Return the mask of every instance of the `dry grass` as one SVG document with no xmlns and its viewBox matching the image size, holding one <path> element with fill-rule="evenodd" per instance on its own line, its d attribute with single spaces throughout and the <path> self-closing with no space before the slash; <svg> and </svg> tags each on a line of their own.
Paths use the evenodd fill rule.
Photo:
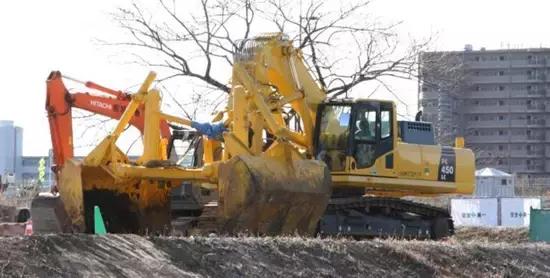
<svg viewBox="0 0 550 278">
<path fill-rule="evenodd" d="M 92 277 L 105 276 L 128 277 L 369 277 L 550 277 L 550 245 L 538 243 L 509 243 L 453 238 L 442 242 L 397 240 L 393 239 L 362 241 L 288 237 L 266 238 L 192 237 L 188 238 L 166 237 L 142 237 L 134 235 L 110 235 L 102 237 L 90 235 L 53 235 L 47 236 L 0 238 L 0 246 L 4 252 L 0 252 L 0 276 L 61 277 Z"/>
<path fill-rule="evenodd" d="M 492 228 L 470 227 L 464 227 L 456 230 L 453 239 L 458 241 L 465 242 L 470 241 L 491 243 L 489 242 L 497 243 L 495 242 L 508 243 L 524 243 L 529 241 L 528 234 L 528 228 L 508 228 L 500 227 Z"/>
</svg>

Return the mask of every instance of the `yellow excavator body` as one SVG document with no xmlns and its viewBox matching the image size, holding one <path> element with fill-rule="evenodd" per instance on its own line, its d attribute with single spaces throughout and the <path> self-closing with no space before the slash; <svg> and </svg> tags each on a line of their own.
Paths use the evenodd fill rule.
<svg viewBox="0 0 550 278">
<path fill-rule="evenodd" d="M 432 144 L 420 144 L 404 142 L 399 134 L 401 131 L 397 121 L 391 119 L 397 119 L 395 104 L 389 101 L 356 99 L 352 101 L 342 102 L 338 105 L 325 106 L 325 110 L 348 107 L 350 111 L 356 110 L 373 115 L 387 112 L 388 116 L 386 121 L 373 125 L 372 138 L 362 138 L 356 134 L 351 135 L 348 129 L 342 127 L 337 123 L 328 123 L 326 119 L 322 119 L 326 124 L 321 124 L 319 137 L 317 145 L 326 152 L 327 159 L 319 158 L 326 162 L 332 171 L 332 181 L 335 188 L 345 187 L 363 189 L 370 194 L 392 196 L 416 196 L 450 194 L 470 194 L 474 191 L 475 177 L 475 159 L 472 150 L 459 147 L 449 147 Z M 384 138 L 374 139 L 377 128 L 381 134 L 384 126 L 386 129 Z M 355 150 L 350 156 L 347 150 L 350 139 L 354 145 Z M 413 122 L 408 125 L 424 125 L 419 128 L 432 128 L 426 123 L 417 123 Z M 361 153 L 361 147 L 368 147 L 368 151 Z M 321 113 L 328 118 L 331 113 Z M 356 123 L 361 122 L 356 118 Z"/>
<path fill-rule="evenodd" d="M 235 233 L 243 232 L 266 235 L 293 234 L 313 234 L 330 196 L 330 174 L 324 163 L 308 159 L 292 144 L 283 140 L 277 140 L 267 147 L 260 145 L 252 147 L 248 142 L 248 135 L 239 134 L 239 128 L 234 132 L 231 128 L 238 125 L 246 126 L 238 120 L 234 120 L 223 133 L 224 150 L 222 156 L 213 154 L 216 143 L 206 140 L 205 147 L 205 163 L 203 167 L 190 169 L 178 166 L 166 160 L 166 142 L 161 139 L 158 127 L 161 119 L 191 126 L 193 123 L 189 120 L 165 114 L 160 111 L 160 96 L 158 91 L 149 88 L 156 76 L 152 72 L 146 79 L 140 90 L 132 96 L 132 100 L 113 131 L 105 138 L 82 161 L 68 160 L 58 174 L 58 184 L 59 196 L 67 213 L 62 226 L 62 231 L 93 232 L 93 207 L 100 206 L 108 231 L 118 233 L 161 233 L 170 231 L 170 190 L 185 181 L 201 182 L 215 185 L 219 193 L 217 216 L 218 232 Z M 143 104 L 145 109 L 144 152 L 137 161 L 131 161 L 115 144 L 137 108 Z M 233 102 L 234 106 L 248 105 L 246 97 Z M 265 120 L 261 112 L 254 112 L 259 123 Z M 254 103 L 265 104 L 261 98 Z M 257 125 L 259 135 L 263 126 Z M 44 203 L 44 200 L 36 200 L 36 204 Z M 246 138 L 243 143 L 240 138 Z"/>
<path fill-rule="evenodd" d="M 108 231 L 142 233 L 168 231 L 170 224 L 169 191 L 185 181 L 200 183 L 205 187 L 215 188 L 218 197 L 215 215 L 218 232 L 233 234 L 243 232 L 262 235 L 301 234 L 311 235 L 317 232 L 329 234 L 372 235 L 383 229 L 409 235 L 434 233 L 433 238 L 447 235 L 452 226 L 447 214 L 441 211 L 415 207 L 393 199 L 380 201 L 362 198 L 367 195 L 396 197 L 447 194 L 468 194 L 472 192 L 474 181 L 474 157 L 472 151 L 459 147 L 442 147 L 433 143 L 425 143 L 430 126 L 425 123 L 398 124 L 394 102 L 367 100 L 326 100 L 326 93 L 309 73 L 300 51 L 279 33 L 244 41 L 234 58 L 232 86 L 227 107 L 213 119 L 215 124 L 205 125 L 164 113 L 160 110 L 161 99 L 158 91 L 150 88 L 156 76 L 151 72 L 139 90 L 134 94 L 114 130 L 82 161 L 68 161 L 58 173 L 58 188 L 68 221 L 63 221 L 63 231 L 93 231 L 92 211 L 95 205 L 101 207 Z M 201 167 L 185 168 L 167 161 L 166 141 L 161 139 L 159 126 L 161 120 L 194 128 L 204 133 Z M 133 162 L 114 144 L 140 106 L 144 107 L 143 155 Z M 399 221 L 387 225 L 378 218 L 387 215 L 400 217 Z M 414 224 L 404 208 L 412 208 L 416 215 Z M 347 197 L 332 203 L 334 196 Z"/>
</svg>

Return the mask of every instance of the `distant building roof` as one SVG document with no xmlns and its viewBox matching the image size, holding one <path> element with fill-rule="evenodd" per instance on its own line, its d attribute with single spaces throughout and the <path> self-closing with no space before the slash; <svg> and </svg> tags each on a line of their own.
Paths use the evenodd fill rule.
<svg viewBox="0 0 550 278">
<path fill-rule="evenodd" d="M 421 54 L 445 53 L 449 54 L 452 53 L 461 54 L 465 53 L 472 54 L 495 53 L 528 53 L 526 52 L 534 53 L 549 52 L 550 48 L 546 48 L 540 47 L 542 48 L 512 48 L 490 49 L 484 49 L 474 50 L 473 48 L 470 50 L 465 49 L 465 50 L 438 51 L 429 51 L 421 52 Z"/>
<path fill-rule="evenodd" d="M 500 170 L 492 168 L 484 168 L 479 170 L 478 169 L 475 173 L 475 176 L 478 177 L 511 177 L 512 175 Z"/>
</svg>

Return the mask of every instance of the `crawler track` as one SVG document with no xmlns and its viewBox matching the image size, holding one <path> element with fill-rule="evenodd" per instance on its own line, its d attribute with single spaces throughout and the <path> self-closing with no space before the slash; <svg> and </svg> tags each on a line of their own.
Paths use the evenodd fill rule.
<svg viewBox="0 0 550 278">
<path fill-rule="evenodd" d="M 440 208 L 397 198 L 379 197 L 355 197 L 353 198 L 337 198 L 330 201 L 325 214 L 321 220 L 319 228 L 321 234 L 333 236 L 374 237 L 384 237 L 388 236 L 423 239 L 429 238 L 438 239 L 452 235 L 454 231 L 453 223 L 447 210 Z"/>
</svg>

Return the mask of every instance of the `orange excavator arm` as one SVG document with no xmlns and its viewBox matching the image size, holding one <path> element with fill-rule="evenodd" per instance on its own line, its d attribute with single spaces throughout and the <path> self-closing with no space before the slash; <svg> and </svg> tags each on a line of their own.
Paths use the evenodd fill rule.
<svg viewBox="0 0 550 278">
<path fill-rule="evenodd" d="M 118 91 L 107 88 L 92 82 L 83 82 L 67 77 L 63 77 L 59 71 L 52 71 L 48 77 L 47 84 L 46 110 L 48 115 L 54 160 L 55 164 L 54 172 L 57 172 L 59 168 L 64 164 L 66 160 L 73 158 L 74 154 L 73 145 L 72 114 L 72 108 L 78 108 L 114 119 L 119 120 L 130 101 L 130 96 L 122 91 Z M 96 90 L 105 94 L 105 96 L 97 95 L 92 95 L 85 92 L 69 93 L 63 82 L 64 78 L 84 84 L 88 88 Z M 139 107 L 130 121 L 130 124 L 137 128 L 142 134 L 144 129 L 144 107 Z M 169 141 L 171 136 L 169 127 L 167 121 L 161 121 L 160 126 L 161 136 Z"/>
</svg>

